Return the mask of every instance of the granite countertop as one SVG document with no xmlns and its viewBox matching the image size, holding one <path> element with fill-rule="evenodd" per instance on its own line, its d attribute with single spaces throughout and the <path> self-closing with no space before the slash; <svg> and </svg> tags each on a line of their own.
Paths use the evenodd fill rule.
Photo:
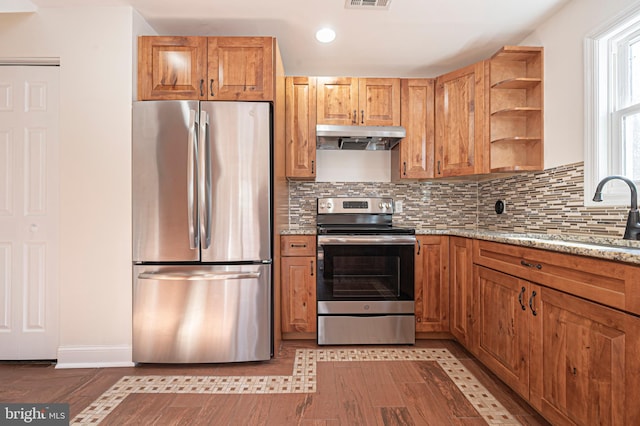
<svg viewBox="0 0 640 426">
<path fill-rule="evenodd" d="M 535 248 L 593 257 L 636 264 L 640 264 L 640 241 L 631 241 L 620 238 L 567 235 L 535 234 L 511 233 L 480 230 L 446 229 L 438 229 L 416 228 L 416 235 L 449 235 L 511 244 Z M 282 231 L 280 235 L 316 235 L 316 228 L 307 227 L 305 228 L 293 228 Z"/>
</svg>

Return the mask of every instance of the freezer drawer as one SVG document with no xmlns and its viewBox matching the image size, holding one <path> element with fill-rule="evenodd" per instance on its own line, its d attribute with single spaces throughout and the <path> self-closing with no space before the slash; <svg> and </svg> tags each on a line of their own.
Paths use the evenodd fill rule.
<svg viewBox="0 0 640 426">
<path fill-rule="evenodd" d="M 271 285 L 271 264 L 258 265 L 240 265 L 218 266 L 205 265 L 189 266 L 156 266 L 140 265 L 134 266 L 133 321 L 133 361 L 143 363 L 212 363 L 266 360 L 270 359 L 272 342 Z"/>
</svg>

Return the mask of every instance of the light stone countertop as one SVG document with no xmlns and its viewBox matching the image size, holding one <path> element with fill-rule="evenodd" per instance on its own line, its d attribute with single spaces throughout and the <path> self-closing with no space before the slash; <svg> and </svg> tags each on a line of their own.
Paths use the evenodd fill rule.
<svg viewBox="0 0 640 426">
<path fill-rule="evenodd" d="M 480 230 L 450 229 L 438 229 L 416 228 L 416 235 L 449 235 L 497 242 L 586 256 L 636 264 L 640 264 L 640 241 L 630 241 L 619 238 L 573 235 L 529 234 L 500 232 Z M 306 227 L 308 228 L 293 228 L 282 231 L 280 235 L 316 235 L 316 228 Z"/>
</svg>

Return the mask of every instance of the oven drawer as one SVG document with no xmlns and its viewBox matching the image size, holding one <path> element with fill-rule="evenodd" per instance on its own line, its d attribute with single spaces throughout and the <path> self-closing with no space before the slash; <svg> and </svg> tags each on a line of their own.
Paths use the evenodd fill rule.
<svg viewBox="0 0 640 426">
<path fill-rule="evenodd" d="M 318 345 L 385 344 L 415 344 L 415 315 L 351 316 L 326 316 L 318 315 Z"/>
<path fill-rule="evenodd" d="M 344 314 L 351 315 L 366 315 L 389 314 L 393 315 L 406 314 L 415 314 L 415 304 L 413 300 L 406 300 L 402 301 L 394 300 L 379 300 L 371 301 L 361 300 L 345 301 L 331 300 L 329 301 L 318 301 L 317 310 L 318 314 L 331 315 L 340 315 Z"/>
</svg>

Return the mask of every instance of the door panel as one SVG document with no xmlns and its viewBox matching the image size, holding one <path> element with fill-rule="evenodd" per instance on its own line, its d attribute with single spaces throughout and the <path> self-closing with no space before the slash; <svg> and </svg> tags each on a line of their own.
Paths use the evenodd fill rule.
<svg viewBox="0 0 640 426">
<path fill-rule="evenodd" d="M 53 359 L 57 358 L 58 333 L 58 196 L 59 189 L 58 150 L 59 68 L 52 66 L 0 66 L 0 359 Z"/>
<path fill-rule="evenodd" d="M 189 142 L 189 122 L 196 119 L 198 108 L 198 101 L 145 101 L 133 103 L 133 149 L 132 153 L 133 171 L 133 261 L 199 261 L 199 251 L 196 243 L 190 242 L 189 205 L 189 188 L 190 182 L 188 178 Z M 197 231 L 197 218 L 193 222 L 194 232 Z"/>
<path fill-rule="evenodd" d="M 208 115 L 209 127 L 209 146 L 201 152 L 209 153 L 210 163 L 208 173 L 210 180 L 210 217 L 201 219 L 209 224 L 211 245 L 207 248 L 205 244 L 206 238 L 202 237 L 202 262 L 257 261 L 271 259 L 270 152 L 270 107 L 269 103 L 247 102 L 203 102 L 200 109 Z"/>
</svg>

